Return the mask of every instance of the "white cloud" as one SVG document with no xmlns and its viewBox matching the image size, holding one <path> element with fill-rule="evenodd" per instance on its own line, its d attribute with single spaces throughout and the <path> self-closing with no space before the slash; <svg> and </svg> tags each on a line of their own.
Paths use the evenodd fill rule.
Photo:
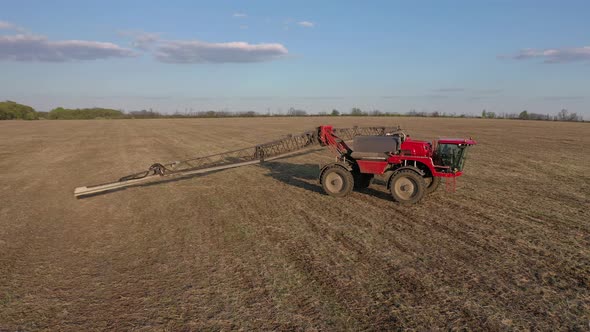
<svg viewBox="0 0 590 332">
<path fill-rule="evenodd" d="M 104 42 L 77 40 L 66 40 L 50 41 L 46 37 L 42 36 L 26 34 L 17 34 L 19 35 L 0 36 L 0 60 L 61 62 L 77 60 L 93 60 L 111 58 L 117 58 L 132 57 L 136 55 L 132 50 L 120 47 L 112 43 Z"/>
<path fill-rule="evenodd" d="M 524 60 L 538 58 L 543 59 L 545 63 L 564 63 L 573 62 L 590 61 L 590 46 L 583 46 L 585 47 L 554 49 L 524 49 L 513 55 L 505 56 L 500 56 L 500 58 L 508 58 L 518 60 Z"/>
<path fill-rule="evenodd" d="M 288 54 L 288 50 L 281 44 L 275 43 L 250 44 L 245 42 L 211 43 L 199 41 L 162 41 L 158 46 L 155 52 L 156 59 L 162 62 L 186 64 L 195 63 L 242 63 L 271 61 L 282 57 Z"/>
<path fill-rule="evenodd" d="M 240 18 L 247 17 L 247 14 L 238 12 L 236 14 L 235 12 L 232 16 L 236 18 Z"/>
<path fill-rule="evenodd" d="M 15 25 L 11 23 L 4 21 L 0 21 L 0 29 L 14 29 L 15 27 Z"/>
<path fill-rule="evenodd" d="M 0 30 L 11 30 L 16 31 L 21 33 L 25 33 L 27 31 L 21 27 L 10 22 L 0 20 Z"/>
<path fill-rule="evenodd" d="M 188 64 L 201 63 L 240 63 L 263 62 L 279 59 L 287 55 L 288 51 L 286 47 L 278 43 L 268 43 L 250 44 L 246 42 L 236 42 L 214 43 L 192 40 L 162 40 L 159 34 L 137 31 L 123 31 L 119 34 L 133 39 L 132 47 L 152 55 L 158 61 L 168 63 Z M 27 33 L 11 35 L 0 35 L 0 60 L 19 61 L 62 62 L 68 61 L 134 57 L 141 54 L 130 48 L 125 48 L 109 42 L 88 41 L 82 40 L 61 40 L 53 41 L 44 36 Z M 15 26 L 6 22 L 1 22 L 3 27 L 13 28 Z M 241 28 L 246 29 L 247 25 L 242 25 Z"/>
<path fill-rule="evenodd" d="M 134 40 L 133 46 L 139 49 L 146 50 L 148 49 L 155 43 L 159 40 L 159 35 L 157 34 L 143 34 L 141 35 L 136 37 L 135 42 Z"/>
<path fill-rule="evenodd" d="M 296 23 L 298 24 L 298 25 L 303 27 L 310 28 L 314 27 L 316 25 L 312 22 L 306 21 L 301 21 Z"/>
<path fill-rule="evenodd" d="M 160 33 L 152 33 L 140 31 L 120 31 L 119 33 L 121 36 L 133 38 L 132 46 L 135 48 L 146 51 L 148 50 L 160 40 Z"/>
</svg>

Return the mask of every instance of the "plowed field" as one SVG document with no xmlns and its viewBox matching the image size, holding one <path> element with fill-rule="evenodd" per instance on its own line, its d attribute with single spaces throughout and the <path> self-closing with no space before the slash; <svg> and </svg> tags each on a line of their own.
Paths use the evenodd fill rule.
<svg viewBox="0 0 590 332">
<path fill-rule="evenodd" d="M 233 329 L 320 330 L 465 329 L 474 330 L 532 329 L 545 330 L 590 330 L 590 127 L 585 123 L 464 119 L 376 118 L 295 118 L 56 121 L 0 121 L 0 330 L 229 330 Z M 382 185 L 374 184 L 368 189 L 340 199 L 325 195 L 317 181 L 318 165 L 334 159 L 326 148 L 254 166 L 231 169 L 181 180 L 127 189 L 77 201 L 72 194 L 75 187 L 106 182 L 146 168 L 154 162 L 164 162 L 249 146 L 310 129 L 322 123 L 341 127 L 400 124 L 415 138 L 431 139 L 441 136 L 472 137 L 480 143 L 469 152 L 465 175 L 457 180 L 457 192 L 448 194 L 443 186 L 414 207 L 396 204 Z"/>
</svg>

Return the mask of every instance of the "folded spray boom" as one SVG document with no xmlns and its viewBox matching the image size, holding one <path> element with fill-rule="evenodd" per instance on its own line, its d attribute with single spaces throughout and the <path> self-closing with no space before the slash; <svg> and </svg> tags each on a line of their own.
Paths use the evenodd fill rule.
<svg viewBox="0 0 590 332">
<path fill-rule="evenodd" d="M 117 181 L 95 185 L 76 188 L 74 192 L 75 197 L 80 197 L 93 195 L 150 181 L 154 181 L 162 177 L 184 176 L 250 165 L 287 156 L 308 148 L 322 144 L 319 129 L 295 135 L 289 135 L 281 139 L 247 148 L 241 149 L 205 156 L 196 157 L 168 163 L 155 163 L 146 170 L 122 177 Z M 350 128 L 333 128 L 334 133 L 343 140 L 350 140 L 359 135 L 384 135 L 392 131 L 399 131 L 399 128 L 376 127 L 354 127 Z"/>
</svg>

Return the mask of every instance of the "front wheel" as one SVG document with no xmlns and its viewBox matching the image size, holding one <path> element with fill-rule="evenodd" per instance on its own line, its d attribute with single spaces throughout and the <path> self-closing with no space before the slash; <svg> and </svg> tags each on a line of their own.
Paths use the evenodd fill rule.
<svg viewBox="0 0 590 332">
<path fill-rule="evenodd" d="M 392 176 L 390 180 L 390 190 L 394 200 L 402 204 L 414 204 L 419 202 L 425 194 L 426 190 L 426 185 L 423 177 L 416 173 L 410 170 L 401 170 Z"/>
<path fill-rule="evenodd" d="M 322 186 L 324 190 L 328 195 L 336 197 L 343 197 L 349 194 L 352 190 L 354 186 L 354 179 L 351 173 L 347 170 L 341 167 L 335 166 L 330 167 L 323 172 L 321 179 Z"/>
<path fill-rule="evenodd" d="M 435 191 L 439 186 L 441 182 L 441 177 L 437 177 L 431 176 L 433 177 L 424 177 L 425 182 L 426 186 L 426 194 L 429 194 Z"/>
</svg>

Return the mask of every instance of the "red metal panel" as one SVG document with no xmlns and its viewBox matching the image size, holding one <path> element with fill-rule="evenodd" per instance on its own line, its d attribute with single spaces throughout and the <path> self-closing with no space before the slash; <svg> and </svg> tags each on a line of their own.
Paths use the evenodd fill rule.
<svg viewBox="0 0 590 332">
<path fill-rule="evenodd" d="M 420 157 L 425 156 L 429 156 L 431 153 L 431 143 L 424 141 L 414 140 L 407 138 L 401 145 L 401 150 L 402 154 L 407 155 Z"/>
<path fill-rule="evenodd" d="M 360 169 L 361 173 L 376 174 L 383 174 L 385 170 L 388 165 L 388 161 L 379 161 L 361 160 L 357 160 L 357 163 Z"/>
</svg>

